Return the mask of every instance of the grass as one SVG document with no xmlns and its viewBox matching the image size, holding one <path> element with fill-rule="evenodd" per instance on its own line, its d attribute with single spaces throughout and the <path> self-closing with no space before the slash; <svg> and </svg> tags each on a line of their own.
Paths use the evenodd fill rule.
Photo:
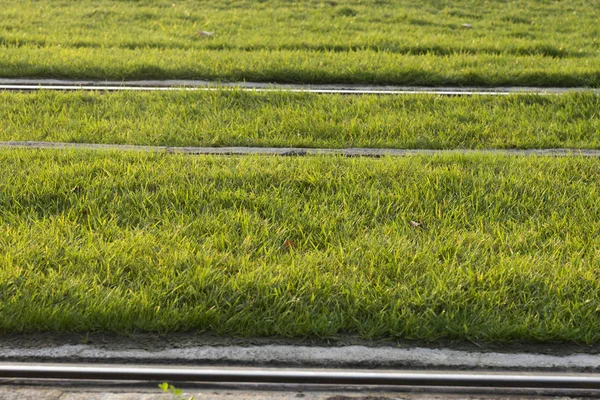
<svg viewBox="0 0 600 400">
<path fill-rule="evenodd" d="M 171 155 L 5 150 L 0 155 L 0 332 L 71 331 L 208 331 L 228 335 L 298 337 L 334 337 L 340 334 L 356 334 L 369 338 L 571 341 L 591 343 L 600 342 L 600 258 L 599 159 L 490 156 L 448 156 L 366 159 L 347 159 L 336 157 L 279 158 L 271 157 L 187 157 Z M 414 228 L 410 221 L 423 224 Z"/>
<path fill-rule="evenodd" d="M 73 151 L 0 150 L 0 332 L 212 332 L 223 335 L 330 338 L 344 334 L 393 339 L 600 342 L 600 210 L 599 159 L 455 155 L 372 159 L 178 156 L 170 155 Z M 600 10 L 590 1 L 360 0 L 258 0 L 172 1 L 62 0 L 18 1 L 0 0 L 0 77 L 127 79 L 206 79 L 236 81 L 434 85 L 600 86 Z M 365 97 L 275 93 L 231 92 L 118 93 L 0 93 L 0 139 L 182 146 L 252 146 L 452 148 L 600 148 L 600 96 L 589 95 L 446 98 L 434 96 Z"/>
<path fill-rule="evenodd" d="M 600 148 L 600 96 L 589 94 L 550 96 L 467 97 L 453 98 L 434 96 L 345 96 L 279 93 L 253 93 L 234 91 L 212 92 L 124 93 L 0 93 L 0 140 L 37 140 L 75 142 L 181 146 L 237 146 L 375 147 L 450 149 L 455 148 Z"/>
<path fill-rule="evenodd" d="M 0 0 L 0 77 L 39 77 L 135 79 L 144 78 L 191 78 L 291 82 L 347 82 L 428 85 L 516 85 L 571 86 L 600 84 L 599 10 L 593 2 L 582 0 L 559 2 L 540 0 L 510 2 L 465 0 L 444 1 L 438 0 L 354 0 L 336 1 L 302 0 L 293 2 L 282 0 L 148 1 L 84 0 L 72 2 L 62 0 L 18 1 Z M 199 36 L 200 31 L 214 32 L 214 36 Z"/>
</svg>

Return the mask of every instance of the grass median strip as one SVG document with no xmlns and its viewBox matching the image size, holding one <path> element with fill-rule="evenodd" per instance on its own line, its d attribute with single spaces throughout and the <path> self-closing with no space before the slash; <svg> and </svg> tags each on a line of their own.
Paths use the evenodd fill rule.
<svg viewBox="0 0 600 400">
<path fill-rule="evenodd" d="M 174 146 L 210 146 L 305 147 L 337 148 L 360 147 L 409 149 L 558 148 L 600 149 L 600 96 L 593 94 L 569 94 L 557 96 L 517 95 L 493 97 L 446 98 L 432 95 L 375 96 L 349 96 L 278 92 L 260 93 L 225 90 L 212 92 L 107 93 L 103 92 L 79 93 L 46 92 L 26 93 L 0 93 L 0 141 L 41 141 L 87 143 Z"/>
<path fill-rule="evenodd" d="M 238 157 L 185 157 L 173 155 L 8 150 L 0 151 L 0 221 L 0 330 L 4 332 L 49 331 L 204 331 L 245 336 L 328 337 L 349 333 L 374 338 L 570 341 L 591 343 L 600 341 L 599 217 L 598 206 L 600 161 L 595 159 L 491 156 L 447 156 L 369 159 Z"/>
<path fill-rule="evenodd" d="M 457 0 L 450 3 L 433 0 L 351 0 L 347 1 L 223 0 L 200 2 L 191 0 L 126 2 L 109 0 L 68 2 L 53 0 L 12 2 L 0 0 L 0 77 L 38 77 L 138 79 L 143 78 L 201 78 L 205 79 L 317 83 L 342 82 L 429 85 L 519 85 L 568 86 L 600 85 L 600 54 L 598 46 L 598 7 L 588 1 L 550 2 L 539 0 L 520 2 Z"/>
</svg>

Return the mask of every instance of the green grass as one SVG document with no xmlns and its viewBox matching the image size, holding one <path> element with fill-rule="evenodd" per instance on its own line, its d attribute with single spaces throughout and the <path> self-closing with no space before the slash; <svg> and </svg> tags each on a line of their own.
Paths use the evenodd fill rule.
<svg viewBox="0 0 600 400">
<path fill-rule="evenodd" d="M 331 337 L 345 333 L 371 338 L 573 341 L 589 343 L 600 342 L 600 208 L 596 207 L 600 194 L 599 159 L 568 158 L 449 156 L 365 159 L 330 157 L 286 158 L 264 157 L 187 157 L 171 155 L 5 150 L 0 155 L 0 332 L 66 331 L 211 331 L 219 334 L 288 337 Z M 411 227 L 410 220 L 423 222 L 422 227 Z"/>
<path fill-rule="evenodd" d="M 434 85 L 552 85 L 557 86 L 600 85 L 600 10 L 593 1 L 580 0 L 565 2 L 538 0 L 512 2 L 467 0 L 374 0 L 330 1 L 308 0 L 291 1 L 279 0 L 151 1 L 81 0 L 76 2 L 60 0 L 18 1 L 0 0 L 0 77 L 44 77 L 132 79 L 143 78 L 192 78 L 292 82 L 347 82 Z M 213 37 L 198 36 L 199 30 L 215 32 Z M 463 28 L 462 24 L 472 24 L 472 29 Z"/>
<path fill-rule="evenodd" d="M 182 146 L 235 146 L 379 147 L 448 149 L 455 148 L 600 148 L 600 96 L 591 94 L 548 96 L 469 97 L 453 98 L 434 96 L 345 96 L 278 93 L 251 93 L 235 91 L 212 92 L 106 93 L 0 93 L 0 140 L 28 140 Z"/>
</svg>

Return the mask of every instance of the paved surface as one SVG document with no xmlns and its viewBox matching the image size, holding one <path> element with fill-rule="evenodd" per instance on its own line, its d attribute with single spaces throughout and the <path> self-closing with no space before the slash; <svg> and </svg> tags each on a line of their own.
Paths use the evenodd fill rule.
<svg viewBox="0 0 600 400">
<path fill-rule="evenodd" d="M 308 85 L 263 83 L 255 82 L 218 82 L 198 80 L 158 80 L 124 81 L 69 80 L 47 79 L 6 79 L 0 79 L 0 90 L 101 90 L 120 91 L 124 90 L 143 91 L 178 90 L 184 88 L 188 90 L 214 90 L 226 88 L 234 88 L 239 90 L 266 91 L 280 90 L 292 92 L 306 92 L 328 94 L 431 94 L 456 96 L 461 95 L 498 95 L 521 94 L 561 94 L 573 92 L 590 92 L 600 94 L 600 89 L 580 87 L 576 88 L 544 87 L 493 87 L 489 88 L 475 87 L 432 87 L 394 86 L 347 84 L 312 84 Z"/>
<path fill-rule="evenodd" d="M 446 150 L 412 149 L 360 148 L 335 149 L 329 148 L 295 148 L 287 147 L 283 148 L 271 147 L 181 147 L 99 144 L 52 142 L 31 141 L 5 141 L 0 143 L 0 148 L 58 149 L 102 150 L 119 151 L 155 152 L 200 155 L 267 155 L 290 156 L 319 155 L 338 155 L 350 157 L 372 157 L 451 154 L 460 154 L 467 155 L 474 154 L 497 155 L 530 156 L 569 156 L 600 157 L 600 150 L 588 149 L 569 149 L 565 148 L 551 149 L 459 149 Z"/>
<path fill-rule="evenodd" d="M 512 400 L 523 399 L 556 399 L 579 398 L 577 395 L 569 397 L 563 396 L 538 396 L 478 394 L 422 393 L 412 393 L 374 392 L 364 391 L 360 392 L 350 391 L 302 391 L 289 389 L 285 390 L 243 389 L 187 389 L 181 385 L 183 392 L 180 396 L 162 392 L 159 388 L 117 388 L 78 387 L 26 386 L 0 385 L 0 400 L 109 400 L 177 400 L 194 398 L 196 400 L 208 399 L 229 400 L 249 399 L 264 400 L 296 399 L 309 400 L 404 400 L 481 399 L 497 400 L 502 399 Z"/>
</svg>

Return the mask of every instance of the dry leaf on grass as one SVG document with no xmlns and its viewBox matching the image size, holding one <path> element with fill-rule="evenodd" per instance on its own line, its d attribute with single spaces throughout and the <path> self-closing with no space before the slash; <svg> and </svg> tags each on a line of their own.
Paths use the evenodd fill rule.
<svg viewBox="0 0 600 400">
<path fill-rule="evenodd" d="M 215 35 L 215 33 L 214 32 L 204 31 L 199 31 L 195 33 L 197 34 L 195 35 L 202 37 L 211 37 Z"/>
<path fill-rule="evenodd" d="M 410 220 L 409 223 L 410 226 L 414 228 L 422 227 L 423 226 L 422 222 L 418 221 L 416 221 Z"/>
</svg>

